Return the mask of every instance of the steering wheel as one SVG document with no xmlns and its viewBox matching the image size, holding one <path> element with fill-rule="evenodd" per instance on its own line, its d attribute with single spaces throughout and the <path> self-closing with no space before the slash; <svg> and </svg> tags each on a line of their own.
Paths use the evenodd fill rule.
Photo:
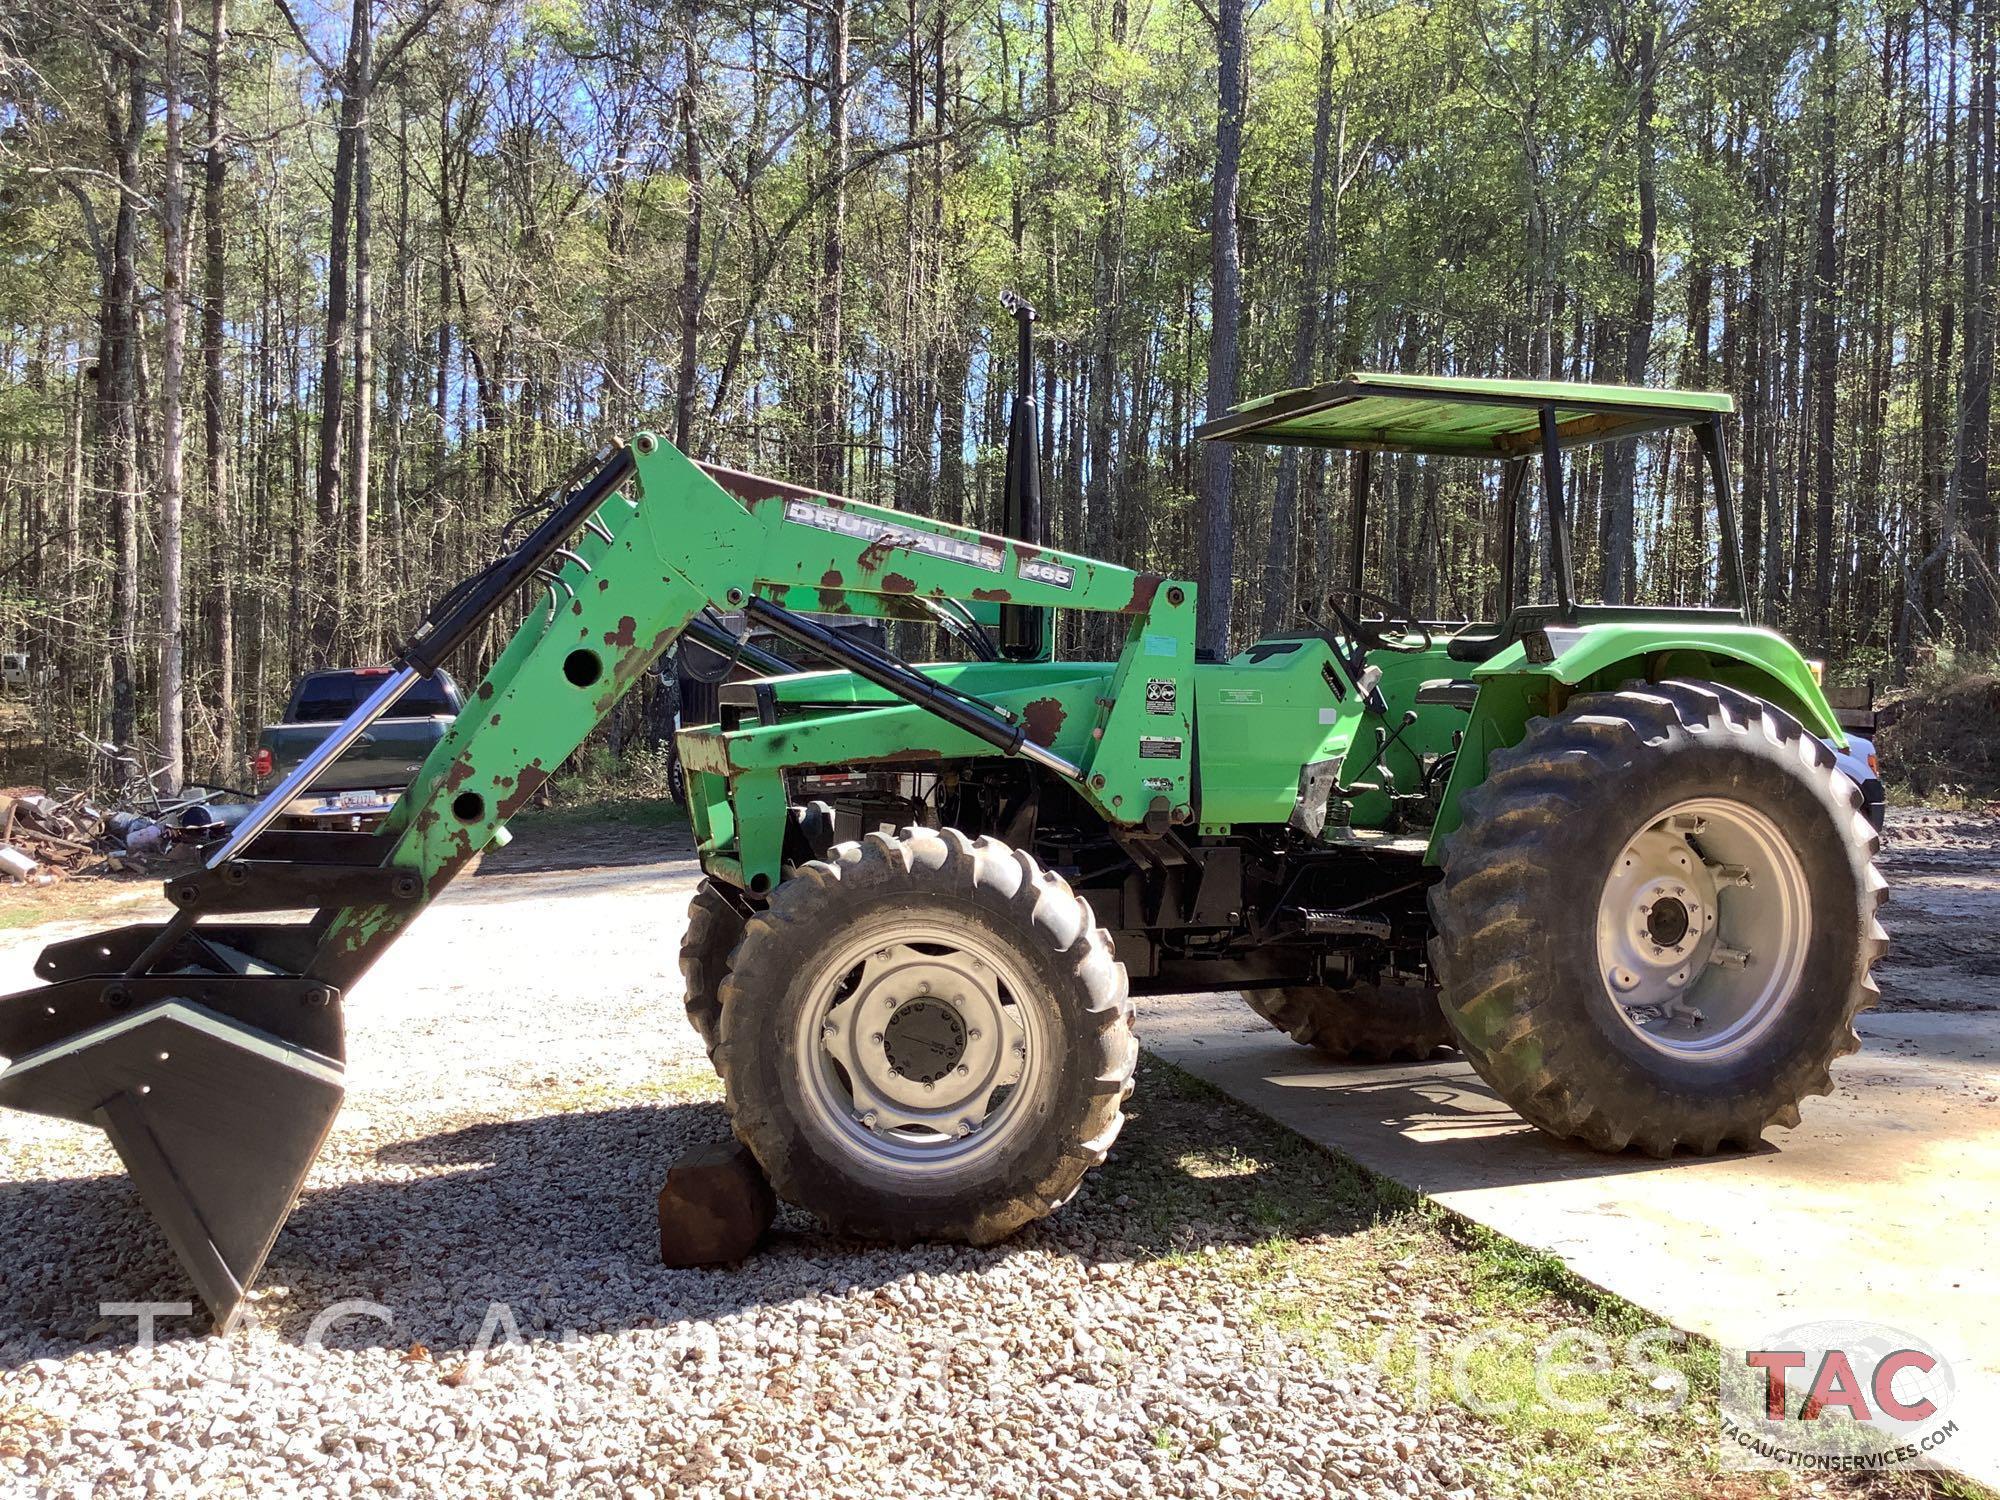
<svg viewBox="0 0 2000 1500">
<path fill-rule="evenodd" d="M 1366 589 L 1344 587 L 1336 589 L 1326 597 L 1325 606 L 1332 613 L 1347 637 L 1363 650 L 1379 650 L 1400 654 L 1420 654 L 1433 648 L 1433 633 L 1404 606 Z M 1380 620 L 1365 623 L 1341 607 L 1341 600 L 1351 600 L 1357 608 L 1373 606 L 1380 612 Z M 1397 639 L 1391 639 L 1390 626 L 1400 627 L 1392 633 Z M 1415 644 L 1408 639 L 1413 636 L 1422 638 Z"/>
</svg>

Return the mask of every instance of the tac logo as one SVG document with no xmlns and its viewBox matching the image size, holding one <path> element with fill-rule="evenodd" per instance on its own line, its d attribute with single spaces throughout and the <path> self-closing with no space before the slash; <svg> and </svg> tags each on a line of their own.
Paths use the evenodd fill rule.
<svg viewBox="0 0 2000 1500">
<path fill-rule="evenodd" d="M 1933 1466 L 1959 1427 L 1949 1413 L 1957 1391 L 1950 1365 L 1926 1339 L 1883 1325 L 1854 1320 L 1829 1320 L 1788 1327 L 1754 1347 L 1723 1354 L 1720 1426 L 1726 1460 L 1739 1467 L 1781 1467 L 1842 1471 Z"/>
</svg>

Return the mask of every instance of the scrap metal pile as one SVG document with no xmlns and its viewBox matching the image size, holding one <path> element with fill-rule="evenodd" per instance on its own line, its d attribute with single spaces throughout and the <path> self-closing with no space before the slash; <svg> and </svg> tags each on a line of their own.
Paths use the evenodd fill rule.
<svg viewBox="0 0 2000 1500">
<path fill-rule="evenodd" d="M 204 844 L 221 835 L 246 809 L 239 805 L 195 803 L 165 810 L 158 817 L 130 809 L 101 807 L 81 791 L 54 796 L 37 787 L 0 788 L 0 877 L 16 883 L 41 885 L 76 876 L 151 872 L 180 844 Z"/>
</svg>

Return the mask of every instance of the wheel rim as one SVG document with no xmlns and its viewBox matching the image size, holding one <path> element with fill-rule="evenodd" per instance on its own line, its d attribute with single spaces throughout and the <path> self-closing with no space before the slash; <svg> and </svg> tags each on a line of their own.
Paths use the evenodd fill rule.
<svg viewBox="0 0 2000 1500">
<path fill-rule="evenodd" d="M 1754 808 L 1728 799 L 1704 798 L 1679 803 L 1649 821 L 1621 850 L 1604 885 L 1597 922 L 1598 970 L 1620 1020 L 1649 1046 L 1674 1056 L 1705 1060 L 1728 1058 L 1751 1046 L 1770 1027 L 1795 995 L 1810 937 L 1810 911 L 1804 865 L 1772 820 Z"/>
<path fill-rule="evenodd" d="M 1049 1028 L 1027 997 L 1032 993 L 1018 967 L 998 946 L 952 924 L 899 921 L 895 938 L 857 938 L 836 951 L 813 980 L 807 1004 L 801 1009 L 794 1056 L 801 1060 L 803 1103 L 820 1132 L 861 1164 L 902 1174 L 954 1171 L 1002 1149 L 1032 1118 L 1029 1103 L 1045 1070 Z"/>
</svg>

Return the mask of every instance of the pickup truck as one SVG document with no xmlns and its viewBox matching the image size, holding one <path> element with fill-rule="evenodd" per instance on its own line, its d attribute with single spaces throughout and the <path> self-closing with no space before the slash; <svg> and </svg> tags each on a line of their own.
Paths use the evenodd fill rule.
<svg viewBox="0 0 2000 1500">
<path fill-rule="evenodd" d="M 457 685 L 443 671 L 413 685 L 396 706 L 318 777 L 308 792 L 287 804 L 281 816 L 292 827 L 366 829 L 374 826 L 389 811 L 460 710 L 463 702 Z M 251 768 L 261 790 L 290 771 L 391 674 L 389 668 L 351 668 L 310 672 L 299 680 L 280 721 L 262 728 Z"/>
</svg>

